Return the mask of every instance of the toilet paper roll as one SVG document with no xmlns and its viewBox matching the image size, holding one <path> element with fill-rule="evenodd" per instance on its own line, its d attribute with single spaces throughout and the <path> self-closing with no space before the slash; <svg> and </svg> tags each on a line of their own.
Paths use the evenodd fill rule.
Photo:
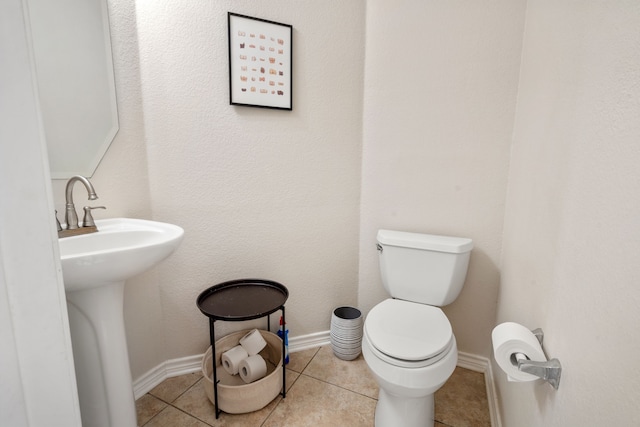
<svg viewBox="0 0 640 427">
<path fill-rule="evenodd" d="M 240 344 L 247 352 L 249 356 L 255 355 L 259 353 L 267 344 L 260 332 L 256 328 L 248 333 L 240 339 Z"/>
<path fill-rule="evenodd" d="M 519 353 L 526 355 L 529 360 L 536 361 L 547 361 L 546 357 L 538 340 L 534 334 L 527 328 L 517 323 L 511 322 L 505 322 L 495 327 L 492 332 L 492 339 L 494 354 L 496 361 L 500 367 L 508 376 L 508 381 L 531 381 L 539 379 L 539 377 L 518 370 L 518 366 L 517 359 L 515 355 Z"/>
<path fill-rule="evenodd" d="M 221 363 L 223 367 L 229 374 L 234 375 L 238 374 L 240 365 L 241 362 L 249 356 L 246 350 L 242 346 L 238 345 L 225 352 L 221 356 Z"/>
<path fill-rule="evenodd" d="M 258 354 L 247 357 L 240 364 L 239 370 L 239 374 L 242 380 L 246 383 L 250 383 L 258 380 L 262 378 L 266 375 L 267 370 L 267 366 L 265 360 Z"/>
</svg>

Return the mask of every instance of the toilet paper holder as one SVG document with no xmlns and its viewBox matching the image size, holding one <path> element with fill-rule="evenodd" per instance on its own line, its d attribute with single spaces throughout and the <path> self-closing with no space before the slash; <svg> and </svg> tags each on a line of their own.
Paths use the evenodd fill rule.
<svg viewBox="0 0 640 427">
<path fill-rule="evenodd" d="M 535 361 L 529 360 L 525 354 L 521 353 L 514 353 L 511 357 L 512 364 L 517 365 L 519 371 L 520 371 L 534 375 L 548 382 L 557 390 L 560 382 L 562 368 L 559 360 L 555 358 L 544 362 Z M 538 340 L 541 346 L 543 341 L 544 334 L 541 328 L 538 328 L 532 331 Z"/>
</svg>

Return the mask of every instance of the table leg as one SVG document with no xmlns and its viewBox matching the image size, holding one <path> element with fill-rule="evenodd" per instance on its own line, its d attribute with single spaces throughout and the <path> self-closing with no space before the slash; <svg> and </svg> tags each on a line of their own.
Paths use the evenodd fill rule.
<svg viewBox="0 0 640 427">
<path fill-rule="evenodd" d="M 285 313 L 285 309 L 284 304 L 281 308 L 282 314 L 282 323 L 281 327 L 282 335 L 282 358 L 283 378 L 282 397 L 286 399 L 286 369 L 285 365 L 286 363 L 285 358 L 286 354 L 285 349 L 285 342 L 286 334 L 285 330 L 286 328 Z"/>
<path fill-rule="evenodd" d="M 212 348 L 212 379 L 213 383 L 214 399 L 215 411 L 216 419 L 218 419 L 221 412 L 219 408 L 218 401 L 218 395 L 217 388 L 218 382 L 216 368 L 216 357 L 215 340 L 214 319 L 210 317 L 210 340 Z"/>
</svg>

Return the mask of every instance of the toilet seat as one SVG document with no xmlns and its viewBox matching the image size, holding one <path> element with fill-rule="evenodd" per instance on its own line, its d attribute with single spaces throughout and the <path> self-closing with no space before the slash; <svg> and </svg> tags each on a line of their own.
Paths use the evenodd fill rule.
<svg viewBox="0 0 640 427">
<path fill-rule="evenodd" d="M 442 359 L 452 347 L 454 340 L 451 326 L 445 314 L 437 307 L 395 299 L 387 299 L 374 307 L 369 313 L 366 319 L 363 331 L 371 345 L 372 352 L 379 358 L 395 366 L 414 368 L 428 366 Z"/>
</svg>

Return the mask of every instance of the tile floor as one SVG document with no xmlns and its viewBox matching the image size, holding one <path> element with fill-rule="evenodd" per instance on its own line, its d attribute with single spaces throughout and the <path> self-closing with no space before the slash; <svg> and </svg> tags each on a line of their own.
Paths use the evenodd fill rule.
<svg viewBox="0 0 640 427">
<path fill-rule="evenodd" d="M 246 414 L 234 415 L 222 413 L 216 421 L 213 406 L 205 395 L 203 376 L 198 372 L 168 379 L 136 401 L 138 425 L 146 427 L 276 427 L 340 426 L 351 427 L 363 426 L 370 427 L 374 426 L 374 414 L 378 390 L 362 356 L 353 361 L 344 361 L 334 357 L 330 345 L 290 354 L 287 375 L 287 394 L 285 399 L 279 396 L 262 410 Z M 490 418 L 483 374 L 458 367 L 444 387 L 435 394 L 436 427 L 450 426 L 455 427 L 490 427 Z"/>
</svg>

